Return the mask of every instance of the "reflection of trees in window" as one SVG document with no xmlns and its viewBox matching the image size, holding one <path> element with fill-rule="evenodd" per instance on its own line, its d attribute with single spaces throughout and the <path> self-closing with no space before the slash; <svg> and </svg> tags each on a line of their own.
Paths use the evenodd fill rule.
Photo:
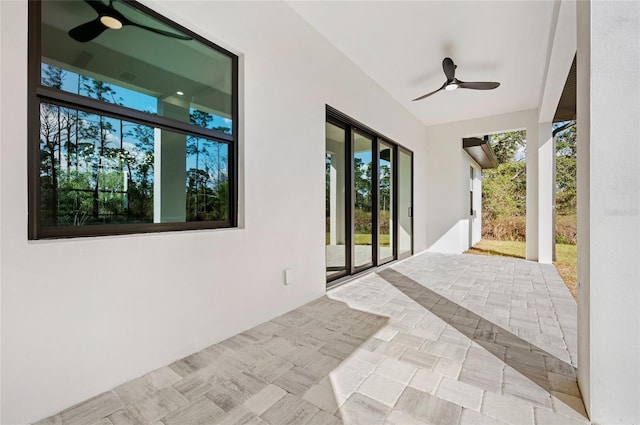
<svg viewBox="0 0 640 425">
<path fill-rule="evenodd" d="M 68 108 L 61 107 L 43 102 L 40 107 L 41 135 L 40 151 L 41 209 L 43 223 L 50 225 L 80 226 L 85 224 L 108 223 L 153 222 L 153 128 Z M 85 77 L 79 80 L 80 90 L 84 95 L 101 100 L 108 97 L 115 101 L 115 93 L 107 83 Z M 66 73 L 60 69 L 52 66 L 44 66 L 43 71 L 44 84 L 50 87 L 58 88 L 62 86 Z"/>
<path fill-rule="evenodd" d="M 379 179 L 379 228 L 380 234 L 390 234 L 390 219 L 391 215 L 390 211 L 391 207 L 391 169 L 390 165 L 386 165 L 380 164 L 379 173 L 380 174 Z M 381 242 L 381 246 L 389 246 L 389 242 L 385 243 Z"/>
<path fill-rule="evenodd" d="M 228 181 L 228 148 L 227 144 L 206 139 L 187 136 L 187 162 L 188 166 L 187 175 L 187 221 L 228 220 L 228 213 L 227 209 L 229 188 Z"/>
<path fill-rule="evenodd" d="M 81 45 L 65 34 L 57 22 L 76 15 L 74 2 L 35 2 L 29 2 L 29 39 L 46 41 L 29 52 L 29 94 L 29 193 L 29 239 L 84 236 L 228 227 L 237 226 L 237 136 L 233 130 L 237 125 L 237 56 L 162 17 L 130 3 L 146 21 L 170 27 L 177 33 L 185 33 L 179 61 L 169 55 L 143 54 L 173 48 L 175 42 L 166 37 L 138 37 L 133 32 L 122 39 L 107 37 Z M 130 42 L 142 48 L 135 53 L 124 47 Z M 155 192 L 162 193 L 163 199 L 155 198 Z"/>
<path fill-rule="evenodd" d="M 372 204 L 371 199 L 371 189 L 372 167 L 371 161 L 365 164 L 362 158 L 354 157 L 354 184 L 356 197 L 355 200 L 355 205 L 356 209 L 361 209 L 368 212 L 371 212 Z"/>
<path fill-rule="evenodd" d="M 228 144 L 192 136 L 187 136 L 187 221 L 199 221 L 222 220 L 228 219 L 228 150 Z M 209 129 L 215 115 L 192 109 L 190 113 L 190 123 Z M 231 132 L 229 127 L 216 127 L 213 129 L 224 133 Z"/>
<path fill-rule="evenodd" d="M 54 105 L 42 102 L 40 117 L 41 124 L 40 165 L 42 222 L 47 225 L 78 226 L 88 224 L 153 222 L 153 202 L 154 128 L 100 115 Z M 186 213 L 187 221 L 202 221 L 225 220 L 229 218 L 228 144 L 194 136 L 186 136 L 187 150 Z M 78 82 L 78 94 L 119 105 L 118 93 L 107 83 L 79 75 Z M 63 87 L 66 71 L 47 65 L 43 67 L 43 84 L 55 88 Z M 192 124 L 209 127 L 216 116 L 193 109 L 190 115 Z M 229 127 L 215 127 L 218 132 L 229 133 Z"/>
<path fill-rule="evenodd" d="M 354 204 L 355 208 L 354 213 L 354 228 L 356 234 L 370 234 L 372 230 L 372 164 L 369 160 L 366 164 L 363 159 L 356 156 L 354 159 L 354 191 L 355 195 Z"/>
</svg>

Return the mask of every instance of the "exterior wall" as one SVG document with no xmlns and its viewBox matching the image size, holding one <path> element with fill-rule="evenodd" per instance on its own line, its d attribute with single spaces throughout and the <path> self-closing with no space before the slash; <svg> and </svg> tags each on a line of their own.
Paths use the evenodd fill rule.
<svg viewBox="0 0 640 425">
<path fill-rule="evenodd" d="M 578 142 L 578 274 L 579 288 L 578 305 L 579 323 L 578 370 L 580 387 L 593 424 L 640 424 L 640 302 L 640 175 L 640 146 L 638 142 L 640 103 L 640 2 L 578 2 L 578 110 L 577 120 Z"/>
<path fill-rule="evenodd" d="M 469 165 L 474 163 L 462 148 L 462 139 L 466 137 L 481 136 L 502 131 L 527 129 L 527 139 L 537 146 L 538 136 L 538 111 L 534 109 L 507 114 L 445 124 L 428 128 L 426 167 L 428 185 L 426 194 L 428 206 L 426 240 L 428 250 L 449 253 L 461 253 L 469 247 Z M 528 154 L 527 161 L 527 252 L 537 253 L 537 193 L 530 189 L 530 183 L 537 191 L 537 156 L 533 157 L 535 161 Z M 473 242 L 477 242 L 481 235 L 481 225 L 475 225 L 481 219 L 481 209 L 479 200 L 473 230 Z M 481 195 L 481 185 L 477 191 Z M 538 151 L 533 149 L 534 155 Z"/>
<path fill-rule="evenodd" d="M 20 424 L 37 420 L 308 302 L 324 293 L 325 104 L 331 105 L 414 151 L 414 246 L 417 253 L 427 248 L 427 177 L 435 177 L 427 169 L 426 128 L 284 3 L 258 2 L 144 1 L 147 5 L 179 23 L 241 55 L 241 136 L 240 228 L 110 237 L 39 241 L 27 241 L 27 1 L 0 1 L 0 106 L 2 113 L 0 120 L 0 228 L 3 234 L 0 242 L 2 346 L 2 424 Z M 291 268 L 300 279 L 287 286 L 283 285 L 283 269 Z M 435 179 L 447 180 L 448 174 Z"/>
</svg>

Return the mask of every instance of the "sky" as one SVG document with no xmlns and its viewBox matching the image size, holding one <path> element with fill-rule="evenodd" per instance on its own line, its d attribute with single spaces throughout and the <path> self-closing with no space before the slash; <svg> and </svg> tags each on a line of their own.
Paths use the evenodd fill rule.
<svg viewBox="0 0 640 425">
<path fill-rule="evenodd" d="M 204 170 L 209 166 L 210 173 L 228 173 L 228 146 L 224 143 L 218 143 L 212 140 L 201 138 L 189 137 L 189 143 L 196 143 L 199 151 L 198 162 L 196 164 L 196 155 L 187 155 L 186 162 L 186 169 L 198 168 Z M 158 98 L 112 84 L 108 84 L 114 92 L 111 103 L 118 103 L 130 108 L 157 115 Z M 82 94 L 87 93 L 79 85 L 79 74 L 65 69 L 61 90 L 76 94 Z M 111 123 L 114 129 L 111 134 L 106 135 L 111 148 L 120 148 L 120 120 L 113 118 L 106 118 L 107 122 Z M 130 152 L 137 160 L 141 160 L 144 154 L 135 144 L 128 140 L 133 137 L 126 137 L 121 146 Z M 231 128 L 231 120 L 210 113 L 212 118 L 209 128 L 222 127 L 228 127 L 230 134 Z M 85 119 L 98 122 L 98 115 L 87 114 Z M 136 124 L 123 121 L 123 133 L 127 132 L 126 128 Z M 191 113 L 195 108 L 190 108 Z M 64 162 L 64 157 L 59 159 Z M 48 66 L 43 63 L 43 67 Z M 211 176 L 215 179 L 216 175 Z"/>
</svg>

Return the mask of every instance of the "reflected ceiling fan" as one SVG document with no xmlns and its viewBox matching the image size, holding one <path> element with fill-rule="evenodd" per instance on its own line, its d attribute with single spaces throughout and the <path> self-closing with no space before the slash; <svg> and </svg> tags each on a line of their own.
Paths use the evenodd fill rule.
<svg viewBox="0 0 640 425">
<path fill-rule="evenodd" d="M 451 58 L 447 57 L 443 60 L 442 64 L 446 79 L 445 83 L 440 88 L 436 90 L 414 99 L 412 100 L 415 101 L 420 100 L 430 96 L 444 89 L 449 91 L 461 88 L 480 90 L 489 90 L 497 88 L 501 84 L 498 82 L 464 82 L 455 78 L 455 71 L 457 67 Z"/>
<path fill-rule="evenodd" d="M 110 0 L 108 5 L 98 0 L 86 0 L 84 1 L 98 13 L 98 17 L 93 20 L 80 25 L 70 30 L 68 33 L 70 37 L 79 42 L 87 42 L 94 39 L 108 29 L 118 30 L 125 26 L 134 26 L 168 37 L 184 40 L 192 40 L 192 38 L 187 36 L 166 31 L 140 24 L 129 19 L 116 9 L 113 4 L 113 0 Z"/>
</svg>

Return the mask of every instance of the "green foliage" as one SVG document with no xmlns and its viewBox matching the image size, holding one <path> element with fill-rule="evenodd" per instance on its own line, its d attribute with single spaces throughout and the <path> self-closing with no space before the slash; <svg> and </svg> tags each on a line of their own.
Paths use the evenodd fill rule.
<svg viewBox="0 0 640 425">
<path fill-rule="evenodd" d="M 483 198 L 483 237 L 500 240 L 525 241 L 526 191 L 526 165 L 519 153 L 524 153 L 525 141 L 525 133 L 521 131 L 498 134 L 491 137 L 491 145 L 500 163 L 498 168 L 483 170 L 482 194 Z M 575 125 L 567 128 L 556 135 L 556 242 L 575 244 L 577 239 L 576 232 L 576 158 L 577 154 L 576 139 L 576 130 Z M 556 129 L 567 123 L 556 123 Z"/>
<path fill-rule="evenodd" d="M 523 152 L 526 141 L 525 131 L 513 131 L 490 136 L 490 142 L 491 146 L 499 162 L 499 166 L 494 169 L 483 170 L 482 177 L 482 195 L 483 223 L 486 224 L 503 217 L 520 216 L 525 215 L 526 199 L 526 165 L 521 158 L 515 158 L 519 152 Z"/>
<path fill-rule="evenodd" d="M 43 102 L 40 108 L 40 211 L 42 224 L 49 226 L 79 226 L 88 224 L 154 222 L 154 144 L 156 140 L 154 128 L 92 113 L 61 107 Z M 184 184 L 187 201 L 185 205 L 187 220 L 226 220 L 229 216 L 228 148 L 226 144 L 187 135 L 187 156 L 195 156 L 195 160 L 188 159 L 187 180 Z M 109 103 L 121 104 L 122 100 L 108 83 L 79 75 L 78 94 Z M 57 67 L 43 66 L 43 85 L 61 88 L 66 73 Z M 192 123 L 210 125 L 214 116 L 195 110 L 191 117 Z M 220 132 L 230 132 L 228 127 L 217 127 Z"/>
<path fill-rule="evenodd" d="M 391 169 L 390 165 L 381 164 L 379 169 L 380 174 L 379 179 L 379 205 L 381 212 L 388 211 L 391 206 Z"/>
<path fill-rule="evenodd" d="M 483 222 L 506 216 L 521 216 L 525 215 L 526 209 L 526 163 L 513 161 L 500 164 L 497 168 L 483 170 L 482 193 L 483 205 L 482 209 L 483 213 Z"/>
<path fill-rule="evenodd" d="M 576 177 L 577 169 L 576 126 L 574 125 L 556 135 L 556 211 L 558 215 L 576 215 L 577 193 Z"/>
<path fill-rule="evenodd" d="M 372 166 L 371 162 L 365 163 L 360 157 L 354 157 L 354 176 L 355 208 L 356 210 L 361 209 L 370 213 L 372 209 Z"/>
<path fill-rule="evenodd" d="M 522 130 L 523 131 L 514 131 L 496 134 L 490 136 L 490 145 L 497 159 L 499 164 L 510 162 L 517 160 L 516 155 L 520 152 L 524 153 L 524 149 L 526 148 L 526 131 Z"/>
<path fill-rule="evenodd" d="M 500 216 L 482 223 L 482 235 L 483 239 L 505 241 L 526 241 L 526 220 L 525 216 Z"/>
<path fill-rule="evenodd" d="M 354 211 L 354 229 L 355 233 L 370 234 L 372 231 L 372 215 L 371 211 L 366 211 L 357 207 Z"/>
</svg>

